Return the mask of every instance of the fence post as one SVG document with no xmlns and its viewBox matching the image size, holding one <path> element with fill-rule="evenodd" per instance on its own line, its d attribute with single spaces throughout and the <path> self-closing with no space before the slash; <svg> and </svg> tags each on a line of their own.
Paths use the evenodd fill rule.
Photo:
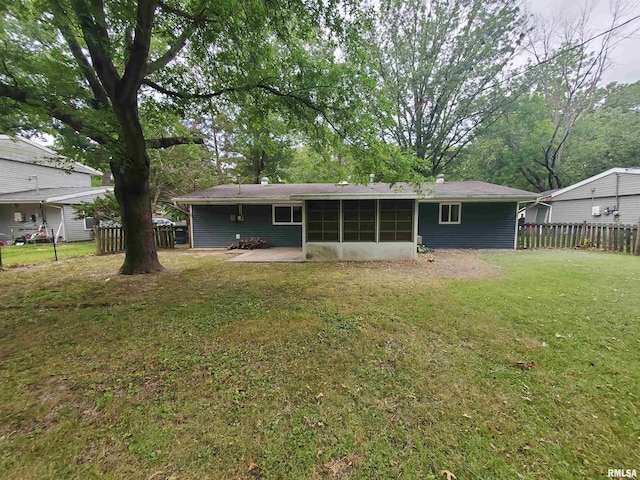
<svg viewBox="0 0 640 480">
<path fill-rule="evenodd" d="M 640 255 L 640 220 L 636 231 L 636 238 L 634 251 L 634 255 Z"/>
</svg>

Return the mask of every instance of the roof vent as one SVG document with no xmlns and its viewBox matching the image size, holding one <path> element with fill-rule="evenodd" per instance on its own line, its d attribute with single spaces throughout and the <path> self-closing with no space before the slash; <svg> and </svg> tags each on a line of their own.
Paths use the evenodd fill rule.
<svg viewBox="0 0 640 480">
<path fill-rule="evenodd" d="M 436 184 L 442 184 L 446 181 L 445 180 L 444 174 L 439 174 L 437 175 L 436 176 Z"/>
<path fill-rule="evenodd" d="M 349 182 L 344 180 L 337 183 L 339 184 L 336 184 L 342 186 L 349 185 Z"/>
<path fill-rule="evenodd" d="M 374 182 L 375 176 L 372 172 L 370 175 L 369 173 L 369 182 L 370 188 L 374 189 Z"/>
<path fill-rule="evenodd" d="M 261 178 L 261 182 L 260 184 L 264 186 L 264 185 L 268 185 L 269 183 L 268 176 L 267 178 L 266 176 Z"/>
</svg>

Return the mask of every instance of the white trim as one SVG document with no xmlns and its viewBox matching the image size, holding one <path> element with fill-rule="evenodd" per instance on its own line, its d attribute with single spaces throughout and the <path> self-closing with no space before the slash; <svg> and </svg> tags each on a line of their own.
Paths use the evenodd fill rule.
<svg viewBox="0 0 640 480">
<path fill-rule="evenodd" d="M 83 216 L 83 223 L 84 229 L 85 231 L 89 231 L 93 230 L 93 227 L 89 228 L 87 228 L 87 224 L 86 222 L 87 218 L 92 218 L 95 226 L 96 222 L 95 217 L 90 217 L 85 216 L 84 218 Z"/>
<path fill-rule="evenodd" d="M 413 258 L 415 259 L 417 252 L 418 227 L 419 217 L 418 212 L 419 214 L 419 202 L 416 198 L 416 200 L 414 203 L 414 223 L 413 228 L 414 232 L 413 235 L 414 239 Z"/>
<path fill-rule="evenodd" d="M 396 194 L 376 193 L 364 194 L 360 193 L 354 194 L 347 194 L 343 193 L 331 194 L 326 193 L 324 194 L 293 194 L 289 197 L 293 200 L 361 200 L 384 199 L 411 199 L 411 200 L 419 198 L 419 196 L 415 194 Z"/>
<path fill-rule="evenodd" d="M 307 220 L 306 207 L 306 202 L 302 201 L 302 225 L 301 229 L 302 239 L 302 247 L 303 257 L 306 261 L 307 250 L 306 231 Z"/>
<path fill-rule="evenodd" d="M 518 239 L 519 223 L 519 217 L 521 212 L 520 207 L 520 202 L 518 202 L 516 206 L 516 211 L 515 215 L 516 217 L 515 222 L 514 243 L 514 250 L 517 250 Z M 526 208 L 524 212 L 525 216 L 525 220 L 526 218 Z"/>
<path fill-rule="evenodd" d="M 424 198 L 418 199 L 419 203 L 454 203 L 458 202 L 469 203 L 477 202 L 488 203 L 492 202 L 507 203 L 527 202 L 534 203 L 536 202 L 536 194 L 532 194 L 530 197 L 518 196 L 502 196 L 502 195 L 479 197 L 461 197 L 463 196 L 436 197 Z"/>
<path fill-rule="evenodd" d="M 190 232 L 189 233 L 189 238 L 190 248 L 194 248 L 195 240 L 193 236 L 193 209 L 192 211 L 193 205 L 189 205 L 189 217 L 190 215 L 189 228 Z"/>
<path fill-rule="evenodd" d="M 272 225 L 276 226 L 281 225 L 302 225 L 302 220 L 299 222 L 295 222 L 293 219 L 294 215 L 293 214 L 293 208 L 298 207 L 302 208 L 302 205 L 288 204 L 272 204 Z M 290 216 L 291 222 L 276 222 L 275 209 L 278 208 L 286 208 L 288 207 L 290 211 Z"/>
<path fill-rule="evenodd" d="M 461 224 L 462 210 L 462 202 L 439 202 L 438 219 L 438 224 L 443 225 L 452 225 Z M 451 217 L 451 207 L 449 210 L 449 221 L 443 222 L 442 219 L 442 205 L 447 205 L 451 206 L 456 205 L 458 206 L 458 221 L 450 221 Z"/>
<path fill-rule="evenodd" d="M 564 188 L 555 191 L 550 194 L 540 198 L 555 197 L 577 188 L 588 184 L 592 182 L 615 173 L 640 174 L 640 168 L 634 167 L 628 168 L 624 168 L 616 167 L 606 171 Z"/>
<path fill-rule="evenodd" d="M 94 190 L 88 190 L 65 195 L 57 197 L 52 197 L 42 200 L 47 203 L 57 202 L 85 196 L 103 194 L 108 192 L 113 194 L 113 187 L 107 187 Z"/>
<path fill-rule="evenodd" d="M 217 199 L 205 198 L 187 198 L 175 197 L 170 200 L 177 203 L 192 205 L 236 205 L 240 203 L 254 205 L 276 204 L 285 205 L 302 205 L 302 201 L 293 201 L 287 198 L 247 198 L 243 197 L 231 198 L 221 198 Z"/>
</svg>

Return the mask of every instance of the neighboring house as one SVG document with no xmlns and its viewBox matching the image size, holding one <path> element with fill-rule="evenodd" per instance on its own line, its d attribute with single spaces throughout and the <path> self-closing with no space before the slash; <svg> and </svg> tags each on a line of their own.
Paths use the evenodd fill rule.
<svg viewBox="0 0 640 480">
<path fill-rule="evenodd" d="M 606 224 L 610 223 L 637 224 L 640 220 L 640 166 L 629 168 L 614 168 L 567 187 L 539 194 L 538 200 L 526 209 L 526 223 L 580 223 L 584 222 Z"/>
<path fill-rule="evenodd" d="M 434 184 L 425 185 L 419 190 L 407 184 L 372 183 L 368 185 L 336 184 L 272 184 L 222 185 L 173 199 L 179 203 L 189 206 L 191 217 L 191 238 L 193 248 L 226 248 L 238 238 L 261 237 L 272 247 L 301 247 L 307 260 L 398 260 L 415 258 L 417 244 L 421 243 L 433 248 L 515 248 L 519 202 L 533 202 L 537 194 L 482 182 L 445 182 L 443 177 Z"/>
<path fill-rule="evenodd" d="M 23 138 L 13 138 L 0 134 L 0 233 L 7 239 L 17 238 L 26 233 L 32 233 L 35 228 L 44 227 L 50 236 L 52 228 L 57 238 L 67 241 L 91 240 L 91 225 L 84 220 L 75 220 L 76 211 L 73 206 L 93 200 L 107 191 L 112 191 L 112 187 L 91 187 L 91 176 L 100 176 L 101 172 L 76 162 L 70 161 L 41 145 Z"/>
</svg>

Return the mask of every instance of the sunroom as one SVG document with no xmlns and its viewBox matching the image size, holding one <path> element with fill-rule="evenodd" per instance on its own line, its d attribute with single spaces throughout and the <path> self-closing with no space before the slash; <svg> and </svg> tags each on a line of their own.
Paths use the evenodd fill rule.
<svg viewBox="0 0 640 480">
<path fill-rule="evenodd" d="M 415 258 L 417 242 L 417 195 L 406 193 L 392 193 L 381 197 L 379 193 L 371 195 L 304 195 L 293 195 L 292 199 L 303 200 L 302 219 L 303 252 L 306 259 L 319 261 L 328 260 L 361 261 L 365 260 L 411 260 Z"/>
</svg>

